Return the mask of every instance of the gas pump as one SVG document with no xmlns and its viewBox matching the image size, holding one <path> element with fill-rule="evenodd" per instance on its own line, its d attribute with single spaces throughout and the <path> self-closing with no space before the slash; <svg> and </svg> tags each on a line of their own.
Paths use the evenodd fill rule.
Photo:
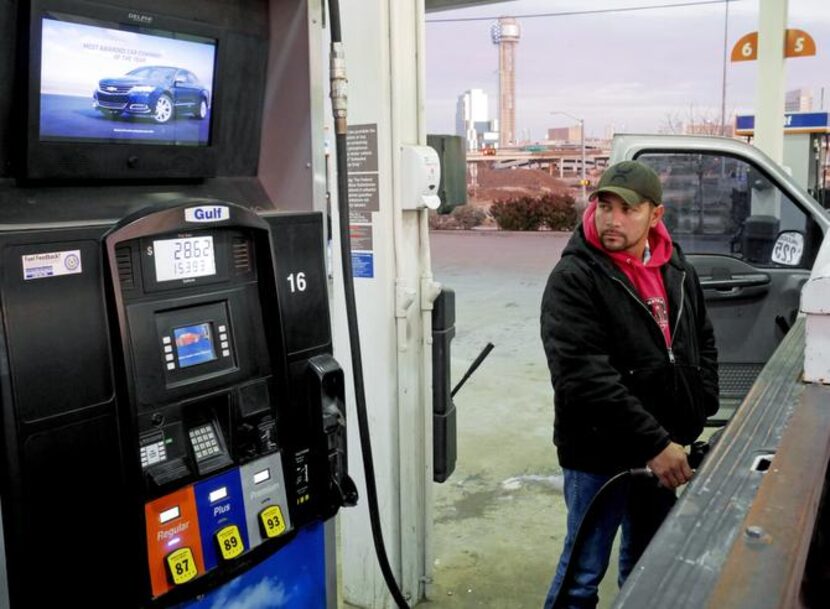
<svg viewBox="0 0 830 609">
<path fill-rule="evenodd" d="M 339 11 L 305 0 L 186 0 L 164 4 L 147 0 L 25 0 L 0 7 L 0 73 L 0 152 L 0 458 L 0 607 L 52 606 L 75 603 L 87 607 L 214 606 L 251 589 L 268 590 L 272 606 L 299 588 L 305 596 L 285 602 L 312 607 L 334 606 L 333 513 L 357 499 L 346 469 L 344 377 L 332 355 L 321 215 L 273 213 L 269 210 L 326 210 L 322 66 L 317 56 L 326 29 L 339 29 Z M 388 339 L 401 341 L 393 368 L 417 371 L 398 392 L 408 404 L 395 407 L 415 421 L 429 400 L 428 355 L 421 339 L 437 289 L 430 274 L 401 267 L 395 281 L 402 286 L 396 336 L 375 336 L 366 352 L 382 384 L 370 383 L 370 393 L 384 392 L 398 375 L 377 359 Z M 394 245 L 399 262 L 412 244 L 423 254 L 416 267 L 429 268 L 426 213 L 407 213 L 403 225 L 422 234 L 410 244 L 387 228 L 387 217 L 419 208 L 397 203 L 365 217 L 374 243 L 359 292 L 386 310 L 386 250 Z M 380 505 L 407 515 L 395 537 L 405 529 L 420 548 L 430 521 L 424 485 L 412 484 L 419 492 Z M 422 551 L 402 548 L 399 561 L 381 560 L 388 581 L 399 570 L 411 599 L 423 598 L 430 561 L 418 565 Z M 413 442 L 416 458 L 381 452 L 381 493 L 397 463 L 406 464 L 406 479 L 419 479 L 430 467 L 425 443 Z M 335 80 L 339 163 L 345 160 L 344 76 Z M 367 478 L 373 480 L 365 400 L 353 419 L 362 421 Z M 350 557 L 345 566 L 367 565 L 356 588 L 373 589 L 374 563 Z M 408 117 L 402 144 L 423 143 Z M 379 409 L 382 438 L 396 414 L 394 409 Z M 393 180 L 378 179 L 379 201 L 398 201 L 385 192 Z M 372 509 L 373 538 L 381 541 L 379 509 Z M 350 542 L 371 537 L 349 521 Z M 383 173 L 389 170 L 383 148 L 372 150 Z M 374 483 L 367 482 L 367 498 L 378 504 Z M 367 133 L 388 131 L 389 125 L 375 125 Z M 348 202 L 348 189 L 342 184 L 340 203 Z M 331 63 L 341 73 L 342 54 Z M 334 218 L 349 218 L 345 207 Z"/>
<path fill-rule="evenodd" d="M 333 515 L 357 498 L 347 471 L 343 372 L 332 356 L 323 213 L 325 206 L 322 102 L 314 95 L 319 67 L 307 58 L 323 35 L 320 4 L 303 0 L 184 0 L 174 3 L 126 0 L 25 0 L 0 7 L 0 128 L 0 608 L 79 606 L 91 608 L 211 607 L 262 598 L 261 607 L 302 606 L 326 609 L 336 606 Z"/>
<path fill-rule="evenodd" d="M 332 357 L 321 214 L 260 214 L 223 202 L 197 201 L 139 212 L 113 226 L 55 227 L 0 233 L 0 247 L 5 253 L 0 294 L 4 304 L 3 362 L 5 457 L 4 527 L 9 607 L 48 606 L 82 589 L 84 607 L 201 606 L 233 591 L 237 599 L 264 582 L 298 589 L 308 607 L 328 606 L 323 522 L 357 497 L 346 468 L 343 372 Z M 95 544 L 84 531 L 102 529 L 113 539 Z M 46 557 L 61 568 L 52 574 L 42 566 Z M 67 527 L 46 526 L 57 514 Z M 56 585 L 43 586 L 45 576 Z"/>
<path fill-rule="evenodd" d="M 117 321 L 112 331 L 119 339 L 124 374 L 117 386 L 129 421 L 125 449 L 133 454 L 133 484 L 143 502 L 150 598 L 193 596 L 193 588 L 234 573 L 281 546 L 286 535 L 314 520 L 330 517 L 344 503 L 354 504 L 355 494 L 345 471 L 345 432 L 342 372 L 331 357 L 320 216 L 315 223 L 274 224 L 291 230 L 294 245 L 276 254 L 272 242 L 285 240 L 286 234 L 275 237 L 268 221 L 245 209 L 212 203 L 176 207 L 125 220 L 105 236 L 111 303 Z M 333 403 L 336 413 L 334 423 L 325 422 Z M 285 275 L 288 285 L 277 287 L 276 277 Z M 305 229 L 308 239 L 296 238 Z"/>
</svg>

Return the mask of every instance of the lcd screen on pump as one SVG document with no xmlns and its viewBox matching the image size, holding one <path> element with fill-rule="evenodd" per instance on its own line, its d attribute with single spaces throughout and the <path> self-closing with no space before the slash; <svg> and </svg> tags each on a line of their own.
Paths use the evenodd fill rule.
<svg viewBox="0 0 830 609">
<path fill-rule="evenodd" d="M 180 369 L 201 364 L 215 360 L 217 357 L 212 336 L 211 324 L 207 322 L 199 324 L 181 327 L 173 329 L 173 334 Z"/>
<path fill-rule="evenodd" d="M 216 40 L 137 26 L 102 22 L 51 12 L 42 17 L 42 37 L 39 135 L 41 141 L 95 141 L 105 143 L 158 144 L 196 146 L 209 146 L 216 45 Z"/>
<path fill-rule="evenodd" d="M 153 255 L 157 282 L 189 279 L 216 274 L 216 266 L 212 236 L 202 236 L 153 241 Z"/>
</svg>

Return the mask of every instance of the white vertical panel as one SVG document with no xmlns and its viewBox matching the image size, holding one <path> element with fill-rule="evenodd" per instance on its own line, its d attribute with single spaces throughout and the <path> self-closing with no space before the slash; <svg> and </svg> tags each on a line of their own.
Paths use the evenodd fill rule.
<svg viewBox="0 0 830 609">
<path fill-rule="evenodd" d="M 787 23 L 788 0 L 765 0 L 759 4 L 758 63 L 758 74 L 756 86 L 755 145 L 778 163 L 783 163 L 783 132 L 786 78 L 785 73 L 784 43 Z"/>
<path fill-rule="evenodd" d="M 802 290 L 801 311 L 806 314 L 804 380 L 808 382 L 830 384 L 830 238 L 825 237 L 809 279 Z"/>
<path fill-rule="evenodd" d="M 425 501 L 426 475 L 430 472 L 425 437 L 427 420 L 425 409 L 431 405 L 431 389 L 426 385 L 423 330 L 420 305 L 421 243 L 418 211 L 402 212 L 400 197 L 400 146 L 420 143 L 419 118 L 422 109 L 420 29 L 415 22 L 422 10 L 418 3 L 392 0 L 341 0 L 343 39 L 347 65 L 350 125 L 377 124 L 380 210 L 372 214 L 374 277 L 356 279 L 356 296 L 362 347 L 367 401 L 382 525 L 389 559 L 399 585 L 412 604 L 424 595 L 426 505 Z M 338 276 L 334 282 L 335 355 L 348 371 L 349 467 L 361 493 L 359 507 L 341 511 L 343 592 L 345 602 L 368 608 L 395 607 L 377 565 L 369 522 L 353 396 L 341 283 Z"/>
</svg>

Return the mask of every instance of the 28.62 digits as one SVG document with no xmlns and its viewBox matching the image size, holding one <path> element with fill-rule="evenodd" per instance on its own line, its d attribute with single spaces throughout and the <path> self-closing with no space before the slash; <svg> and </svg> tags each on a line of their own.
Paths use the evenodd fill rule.
<svg viewBox="0 0 830 609">
<path fill-rule="evenodd" d="M 213 257 L 212 250 L 212 238 L 201 238 L 199 239 L 190 239 L 177 241 L 174 245 L 173 257 L 174 261 L 173 267 L 175 275 L 180 276 L 198 275 L 206 272 L 209 264 Z"/>
</svg>

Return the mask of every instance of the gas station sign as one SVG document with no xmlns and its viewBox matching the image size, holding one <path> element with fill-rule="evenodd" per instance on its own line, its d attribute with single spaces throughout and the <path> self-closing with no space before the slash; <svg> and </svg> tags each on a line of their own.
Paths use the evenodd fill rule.
<svg viewBox="0 0 830 609">
<path fill-rule="evenodd" d="M 810 34 L 800 29 L 787 29 L 784 50 L 784 57 L 799 57 L 816 55 L 816 43 Z M 757 59 L 758 47 L 758 31 L 743 35 L 732 48 L 730 60 L 733 62 L 752 61 Z"/>
<path fill-rule="evenodd" d="M 785 114 L 784 127 L 784 133 L 830 133 L 830 113 L 826 112 L 789 112 Z M 754 115 L 738 115 L 736 118 L 735 129 L 735 135 L 752 135 L 754 132 Z"/>
</svg>

